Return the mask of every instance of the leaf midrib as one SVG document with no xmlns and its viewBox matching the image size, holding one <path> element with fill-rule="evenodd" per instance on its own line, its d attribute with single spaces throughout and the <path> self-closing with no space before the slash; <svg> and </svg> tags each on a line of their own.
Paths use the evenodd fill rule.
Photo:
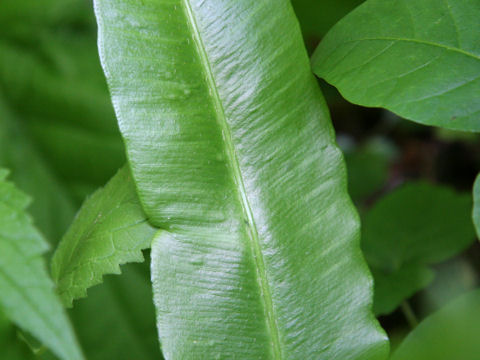
<svg viewBox="0 0 480 360">
<path fill-rule="evenodd" d="M 257 280 L 259 284 L 265 313 L 267 326 L 271 336 L 272 353 L 275 359 L 283 359 L 280 342 L 280 336 L 272 300 L 271 292 L 266 273 L 265 265 L 260 245 L 258 232 L 247 196 L 245 187 L 233 141 L 230 128 L 227 121 L 225 113 L 211 67 L 207 52 L 203 43 L 193 11 L 191 6 L 189 0 L 181 0 L 188 25 L 192 34 L 194 43 L 205 73 L 207 82 L 211 92 L 214 107 L 218 123 L 222 130 L 226 153 L 230 164 L 233 178 L 243 213 L 248 223 L 246 232 L 249 239 L 251 249 L 256 268 Z"/>
<path fill-rule="evenodd" d="M 390 37 L 373 37 L 369 38 L 353 39 L 344 43 L 352 42 L 369 41 L 389 41 L 406 42 L 410 42 L 415 43 L 441 48 L 448 51 L 456 52 L 465 56 L 473 58 L 480 61 L 480 56 L 470 52 L 464 50 L 457 47 L 454 47 L 426 40 L 416 39 L 412 38 L 394 37 L 395 36 Z"/>
</svg>

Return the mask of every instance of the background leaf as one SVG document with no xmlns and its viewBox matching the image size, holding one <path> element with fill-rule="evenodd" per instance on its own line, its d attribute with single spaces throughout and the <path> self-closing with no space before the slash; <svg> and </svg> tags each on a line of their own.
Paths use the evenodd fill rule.
<svg viewBox="0 0 480 360">
<path fill-rule="evenodd" d="M 433 278 L 433 274 L 428 265 L 435 264 L 461 252 L 474 241 L 474 230 L 470 222 L 471 199 L 468 194 L 459 194 L 446 187 L 419 182 L 404 185 L 381 199 L 376 204 L 365 216 L 363 230 L 362 247 L 375 278 L 375 291 L 374 310 L 376 314 L 385 314 L 394 310 L 402 301 L 427 285 Z"/>
<path fill-rule="evenodd" d="M 144 209 L 153 225 L 169 230 L 157 236 L 152 247 L 152 272 L 159 333 L 165 357 L 171 359 L 259 358 L 274 359 L 383 359 L 387 351 L 386 339 L 370 312 L 371 283 L 358 244 L 358 218 L 347 194 L 345 168 L 322 97 L 311 71 L 298 26 L 289 1 L 220 0 L 160 2 L 156 1 L 100 0 L 95 3 L 99 27 L 100 54 L 125 142 L 132 171 Z"/>
<path fill-rule="evenodd" d="M 25 136 L 61 183 L 73 194 L 76 205 L 80 205 L 86 195 L 105 183 L 125 162 L 123 147 L 116 123 L 113 110 L 99 62 L 96 44 L 96 30 L 91 3 L 80 0 L 46 0 L 38 7 L 34 1 L 18 2 L 7 0 L 0 4 L 0 12 L 5 15 L 4 28 L 0 33 L 0 89 L 9 110 Z M 41 202 L 40 197 L 35 197 L 36 201 Z"/>
<path fill-rule="evenodd" d="M 356 203 L 367 198 L 380 190 L 385 186 L 389 173 L 389 166 L 396 154 L 396 149 L 392 144 L 387 142 L 380 138 L 374 138 L 359 146 L 350 148 L 348 147 L 343 148 L 348 171 L 348 178 L 349 194 Z"/>
<path fill-rule="evenodd" d="M 476 0 L 427 0 L 414 2 L 407 0 L 388 1 L 378 0 L 368 0 L 339 22 L 327 35 L 314 53 L 312 60 L 315 73 L 335 86 L 347 100 L 360 105 L 386 108 L 408 119 L 424 124 L 441 126 L 452 129 L 480 131 L 480 96 L 480 44 L 477 37 L 480 30 L 480 2 Z"/>
<path fill-rule="evenodd" d="M 426 319 L 415 329 L 411 332 L 392 356 L 392 360 L 449 360 L 453 359 L 460 360 L 476 360 L 480 351 L 480 344 L 478 341 L 478 334 L 480 330 L 480 291 L 476 290 L 465 295 L 457 299 L 436 313 Z"/>
<path fill-rule="evenodd" d="M 0 306 L 8 318 L 23 329 L 30 332 L 50 348 L 61 358 L 71 360 L 83 358 L 67 318 L 59 302 L 54 293 L 53 284 L 49 277 L 41 254 L 47 250 L 48 246 L 42 236 L 33 226 L 25 210 L 29 202 L 28 197 L 15 188 L 11 183 L 5 181 L 6 171 L 0 169 Z"/>
<path fill-rule="evenodd" d="M 104 188 L 99 190 L 86 200 L 59 246 L 52 260 L 52 275 L 58 287 L 57 291 L 66 306 L 71 306 L 73 300 L 85 296 L 87 288 L 100 283 L 104 274 L 121 274 L 119 265 L 129 262 L 143 262 L 142 250 L 149 247 L 156 231 L 148 222 L 144 214 L 137 196 L 135 186 L 128 167 L 124 166 L 110 181 Z"/>
<path fill-rule="evenodd" d="M 11 170 L 11 179 L 21 190 L 28 194 L 34 199 L 30 211 L 38 227 L 47 238 L 51 244 L 56 244 L 67 229 L 74 215 L 75 205 L 71 195 L 49 167 L 40 153 L 33 145 L 21 125 L 21 121 L 12 114 L 0 92 L 0 165 Z"/>
</svg>

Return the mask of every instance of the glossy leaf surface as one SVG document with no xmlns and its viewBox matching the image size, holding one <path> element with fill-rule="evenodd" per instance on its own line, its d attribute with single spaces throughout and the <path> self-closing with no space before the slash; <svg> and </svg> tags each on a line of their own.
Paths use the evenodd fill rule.
<svg viewBox="0 0 480 360">
<path fill-rule="evenodd" d="M 471 197 L 467 194 L 459 194 L 446 187 L 431 185 L 427 183 L 411 183 L 402 186 L 378 201 L 372 209 L 366 214 L 363 228 L 362 247 L 375 278 L 375 294 L 374 309 L 376 314 L 385 314 L 391 312 L 403 301 L 428 284 L 433 278 L 433 274 L 428 265 L 437 263 L 459 253 L 474 241 L 474 230 L 470 220 L 471 206 Z"/>
<path fill-rule="evenodd" d="M 149 247 L 156 229 L 149 224 L 141 207 L 129 169 L 125 165 L 111 180 L 105 187 L 99 190 L 86 200 L 58 247 L 52 261 L 52 273 L 57 286 L 57 290 L 66 306 L 71 306 L 73 299 L 86 296 L 86 289 L 101 282 L 103 274 L 121 274 L 119 265 L 129 262 L 143 262 L 142 250 Z"/>
<path fill-rule="evenodd" d="M 392 360 L 429 360 L 433 359 L 438 360 L 477 360 L 480 353 L 480 343 L 478 340 L 478 335 L 480 331 L 480 291 L 476 290 L 465 295 L 455 300 L 440 310 L 424 320 L 419 326 L 412 331 L 395 352 L 392 357 Z"/>
<path fill-rule="evenodd" d="M 83 359 L 68 320 L 59 301 L 54 292 L 53 283 L 48 275 L 42 254 L 48 249 L 48 245 L 39 232 L 33 226 L 30 218 L 24 210 L 30 201 L 28 197 L 15 188 L 12 184 L 4 180 L 7 174 L 6 170 L 0 170 L 0 305 L 1 309 L 9 319 L 17 325 L 35 336 L 61 358 L 67 360 Z"/>
<path fill-rule="evenodd" d="M 219 0 L 194 1 L 128 0 L 99 0 L 95 2 L 99 29 L 99 44 L 101 57 L 141 201 L 150 221 L 156 226 L 168 230 L 155 238 L 152 250 L 152 276 L 159 334 L 166 359 L 383 359 L 387 350 L 385 337 L 371 314 L 371 281 L 358 246 L 358 220 L 346 191 L 345 167 L 334 137 L 327 110 L 310 68 L 297 23 L 289 1 Z"/>
<path fill-rule="evenodd" d="M 314 72 L 339 89 L 343 96 L 351 102 L 365 106 L 384 107 L 403 117 L 420 123 L 461 130 L 480 131 L 480 43 L 477 36 L 480 31 L 480 2 L 476 0 L 427 0 L 421 1 L 399 0 L 394 1 L 368 0 L 343 19 L 330 31 L 316 50 L 312 59 Z"/>
</svg>

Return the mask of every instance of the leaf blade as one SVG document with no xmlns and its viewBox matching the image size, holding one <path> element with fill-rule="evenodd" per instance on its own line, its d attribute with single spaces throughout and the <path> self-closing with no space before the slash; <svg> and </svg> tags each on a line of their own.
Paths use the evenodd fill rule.
<svg viewBox="0 0 480 360">
<path fill-rule="evenodd" d="M 370 313 L 371 283 L 358 247 L 358 219 L 347 195 L 345 167 L 339 150 L 334 143 L 333 131 L 323 99 L 311 74 L 297 24 L 289 2 L 217 1 L 132 2 L 98 0 L 95 5 L 99 28 L 99 45 L 101 57 L 142 204 L 152 224 L 169 230 L 156 235 L 152 250 L 152 274 L 160 338 L 166 359 L 189 359 L 235 358 L 329 358 L 333 356 L 370 359 L 383 358 L 386 351 L 385 339 Z M 336 317 L 338 306 L 358 317 L 351 332 L 343 333 L 342 329 L 349 326 L 349 319 Z M 345 288 L 326 285 L 334 279 L 343 279 Z M 349 278 L 340 266 L 347 267 L 359 277 Z M 299 69 L 291 80 L 288 69 Z M 342 226 L 337 226 L 340 212 Z M 334 257 L 342 260 L 334 264 Z"/>
<path fill-rule="evenodd" d="M 405 0 L 393 2 L 371 0 L 366 2 L 337 24 L 324 39 L 311 59 L 315 73 L 338 88 L 346 99 L 360 105 L 386 108 L 406 118 L 423 124 L 439 126 L 458 130 L 479 131 L 478 114 L 480 110 L 480 102 L 475 94 L 480 91 L 480 48 L 472 33 L 478 32 L 479 27 L 477 19 L 480 15 L 480 5 L 474 0 L 453 1 L 431 0 L 415 3 Z"/>
<path fill-rule="evenodd" d="M 144 262 L 142 251 L 149 247 L 154 234 L 157 230 L 149 224 L 141 208 L 129 170 L 126 165 L 113 177 L 105 187 L 97 191 L 85 201 L 71 226 L 59 245 L 52 260 L 52 274 L 57 286 L 57 290 L 65 306 L 71 306 L 74 299 L 86 296 L 86 289 L 102 282 L 102 276 L 106 274 L 120 274 L 120 265 L 130 262 Z"/>
<path fill-rule="evenodd" d="M 54 293 L 53 284 L 48 275 L 42 255 L 48 249 L 48 245 L 41 235 L 31 224 L 31 220 L 25 212 L 25 208 L 29 202 L 28 197 L 19 191 L 10 183 L 4 180 L 8 172 L 0 169 L 0 303 L 6 316 L 23 329 L 30 332 L 49 347 L 62 359 L 84 359 L 76 341 L 74 334 L 61 305 Z"/>
</svg>

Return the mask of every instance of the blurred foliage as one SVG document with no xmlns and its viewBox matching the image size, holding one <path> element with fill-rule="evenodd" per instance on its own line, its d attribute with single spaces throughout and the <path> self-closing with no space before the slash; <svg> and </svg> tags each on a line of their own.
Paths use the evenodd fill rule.
<svg viewBox="0 0 480 360">
<path fill-rule="evenodd" d="M 376 314 L 386 314 L 392 311 L 413 294 L 427 285 L 434 277 L 428 266 L 445 260 L 461 252 L 474 241 L 475 235 L 470 216 L 472 205 L 470 193 L 459 194 L 448 188 L 419 182 L 406 184 L 379 200 L 365 216 L 363 224 L 362 247 L 375 279 L 375 293 L 374 310 Z"/>
<path fill-rule="evenodd" d="M 455 359 L 464 360 L 477 360 L 480 353 L 480 343 L 478 340 L 478 334 L 480 331 L 480 290 L 476 290 L 465 295 L 455 300 L 439 311 L 429 317 L 408 335 L 404 341 L 394 353 L 391 360 L 451 360 Z"/>
</svg>

